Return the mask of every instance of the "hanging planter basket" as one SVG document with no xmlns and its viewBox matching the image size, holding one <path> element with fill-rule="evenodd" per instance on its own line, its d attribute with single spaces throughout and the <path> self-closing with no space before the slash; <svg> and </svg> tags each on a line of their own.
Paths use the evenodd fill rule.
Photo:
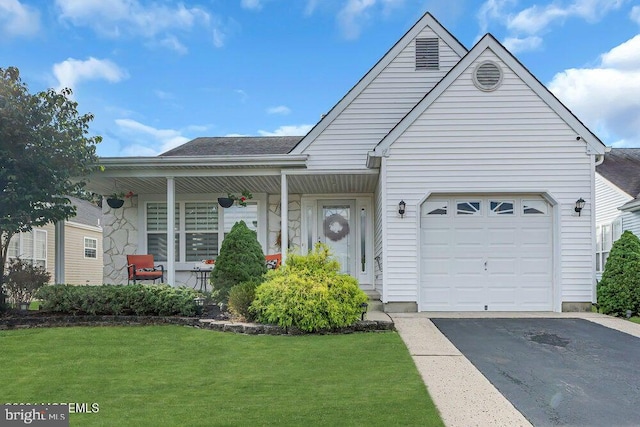
<svg viewBox="0 0 640 427">
<path fill-rule="evenodd" d="M 123 199 L 111 198 L 107 198 L 107 203 L 110 207 L 115 209 L 123 207 L 124 201 Z"/>
<path fill-rule="evenodd" d="M 226 198 L 222 197 L 224 198 L 218 198 L 218 202 L 220 206 L 224 208 L 228 208 L 232 206 L 234 202 L 235 201 L 231 198 Z"/>
</svg>

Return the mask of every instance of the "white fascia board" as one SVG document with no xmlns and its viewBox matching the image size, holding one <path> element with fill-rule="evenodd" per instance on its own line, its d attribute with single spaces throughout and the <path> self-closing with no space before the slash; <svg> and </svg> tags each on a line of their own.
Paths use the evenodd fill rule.
<svg viewBox="0 0 640 427">
<path fill-rule="evenodd" d="M 305 151 L 311 144 L 346 108 L 397 56 L 421 31 L 428 27 L 455 52 L 461 57 L 467 54 L 468 50 L 445 28 L 428 12 L 422 17 L 356 84 L 311 130 L 294 148 L 290 154 L 299 154 Z"/>
<path fill-rule="evenodd" d="M 380 142 L 374 149 L 375 155 L 381 156 L 399 136 L 403 134 L 410 125 L 421 116 L 434 101 L 467 69 L 472 65 L 485 50 L 489 49 L 497 56 L 526 84 L 576 132 L 576 137 L 586 143 L 587 154 L 604 154 L 606 150 L 604 143 L 596 136 L 563 104 L 521 63 L 503 46 L 490 34 L 486 34 L 450 71 Z"/>
<path fill-rule="evenodd" d="M 65 220 L 65 225 L 71 227 L 85 230 L 90 231 L 98 232 L 102 232 L 102 227 L 96 226 L 92 226 L 71 221 L 67 220 L 66 222 Z"/>
<path fill-rule="evenodd" d="M 635 199 L 631 201 L 618 208 L 620 211 L 627 212 L 634 212 L 640 210 L 640 200 Z"/>
<path fill-rule="evenodd" d="M 241 155 L 219 156 L 214 156 L 138 157 L 103 157 L 99 159 L 100 166 L 115 168 L 127 168 L 136 167 L 140 168 L 151 167 L 186 167 L 201 168 L 224 167 L 238 167 L 242 166 L 251 167 L 306 167 L 307 155 L 294 155 L 287 154 L 283 155 L 255 155 L 247 156 Z"/>
</svg>

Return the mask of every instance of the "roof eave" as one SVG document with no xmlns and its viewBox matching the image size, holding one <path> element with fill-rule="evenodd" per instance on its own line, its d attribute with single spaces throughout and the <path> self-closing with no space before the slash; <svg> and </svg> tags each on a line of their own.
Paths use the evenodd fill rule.
<svg viewBox="0 0 640 427">
<path fill-rule="evenodd" d="M 308 155 L 286 155 L 238 155 L 216 156 L 182 156 L 178 157 L 170 156 L 146 157 L 104 157 L 100 158 L 98 164 L 106 168 L 122 168 L 126 167 L 147 168 L 163 168 L 180 167 L 209 168 L 232 167 L 246 166 L 249 167 L 305 167 Z"/>
</svg>

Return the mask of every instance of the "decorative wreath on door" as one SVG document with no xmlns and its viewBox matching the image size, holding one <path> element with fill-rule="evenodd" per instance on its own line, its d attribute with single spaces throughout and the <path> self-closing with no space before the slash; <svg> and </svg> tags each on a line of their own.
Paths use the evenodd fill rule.
<svg viewBox="0 0 640 427">
<path fill-rule="evenodd" d="M 333 214 L 325 218 L 323 225 L 324 231 L 325 236 L 329 239 L 333 241 L 339 241 L 349 234 L 350 230 L 348 222 L 342 215 L 338 214 Z"/>
</svg>

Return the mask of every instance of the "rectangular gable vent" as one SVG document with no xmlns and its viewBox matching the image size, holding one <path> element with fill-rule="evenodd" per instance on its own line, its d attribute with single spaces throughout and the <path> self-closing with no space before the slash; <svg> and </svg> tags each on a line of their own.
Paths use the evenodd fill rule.
<svg viewBox="0 0 640 427">
<path fill-rule="evenodd" d="M 439 38 L 418 38 L 415 40 L 416 52 L 416 70 L 439 70 Z"/>
</svg>

